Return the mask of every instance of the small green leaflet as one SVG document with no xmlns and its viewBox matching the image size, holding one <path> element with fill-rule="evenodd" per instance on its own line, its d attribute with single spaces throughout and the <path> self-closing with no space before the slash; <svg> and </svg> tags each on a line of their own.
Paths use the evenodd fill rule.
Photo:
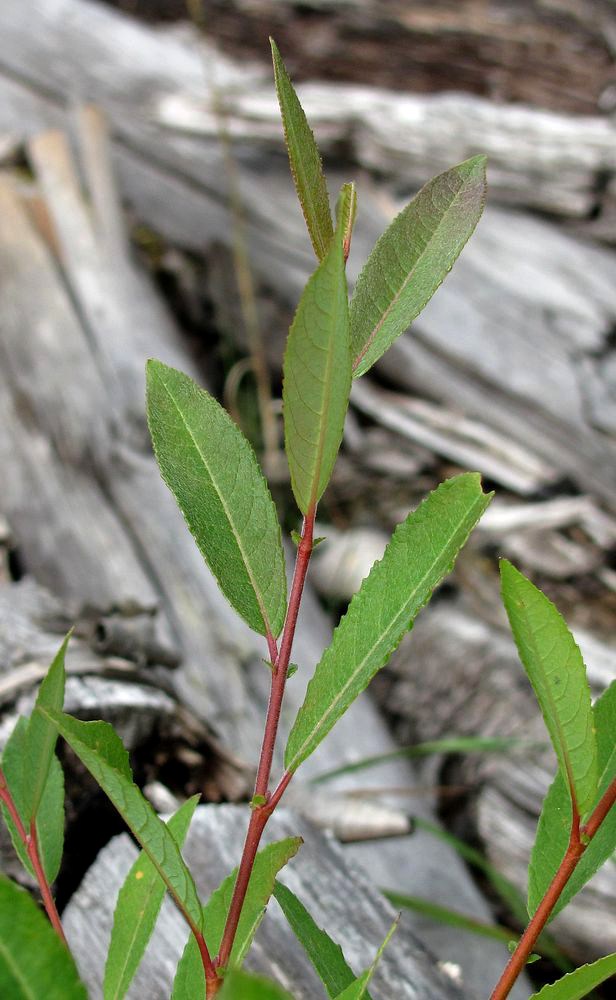
<svg viewBox="0 0 616 1000">
<path fill-rule="evenodd" d="M 37 841 L 40 859 L 48 882 L 53 883 L 59 871 L 63 853 L 64 835 L 64 775 L 60 764 L 54 753 L 41 799 L 38 806 L 36 820 Z M 25 780 L 24 767 L 27 757 L 29 720 L 20 716 L 4 749 L 2 757 L 2 764 L 7 784 L 24 827 L 29 830 L 30 824 L 26 819 L 28 804 L 28 784 Z M 2 812 L 16 852 L 25 869 L 36 879 L 30 859 L 6 807 L 2 803 Z"/>
<path fill-rule="evenodd" d="M 359 276 L 350 305 L 351 338 L 354 378 L 364 374 L 421 312 L 450 270 L 476 226 L 483 211 L 486 189 L 486 156 L 476 156 L 431 179 L 394 220 L 377 242 Z"/>
<path fill-rule="evenodd" d="M 283 625 L 286 608 L 286 581 L 279 523 L 270 493 L 251 446 L 235 423 L 216 400 L 186 375 L 155 360 L 147 362 L 147 403 L 148 421 L 155 453 L 163 479 L 173 494 L 201 552 L 230 603 L 256 632 L 278 636 Z"/>
<path fill-rule="evenodd" d="M 616 975 L 616 953 L 598 959 L 593 963 L 581 967 L 566 975 L 556 982 L 545 986 L 537 993 L 533 994 L 530 1000 L 582 1000 L 591 990 L 600 985 L 612 976 Z"/>
<path fill-rule="evenodd" d="M 535 692 L 562 771 L 581 817 L 585 816 L 595 800 L 597 787 L 597 753 L 590 693 L 585 668 L 580 651 L 563 618 L 547 597 L 506 560 L 501 560 L 501 579 L 503 600 L 520 657 Z"/>
<path fill-rule="evenodd" d="M 435 588 L 452 568 L 457 554 L 492 497 L 483 493 L 479 473 L 465 473 L 443 483 L 396 529 L 381 561 L 375 563 L 334 633 L 331 644 L 325 651 L 309 684 L 304 702 L 297 715 L 285 752 L 285 767 L 292 772 L 310 755 L 390 656 Z"/>
<path fill-rule="evenodd" d="M 57 740 L 57 729 L 40 714 L 34 711 L 28 723 L 26 774 L 28 774 L 27 791 L 27 801 L 24 814 L 28 819 L 28 827 L 31 819 L 36 816 L 39 805 L 44 792 Z M 55 711 L 62 711 L 64 700 L 65 678 L 65 655 L 71 632 L 65 638 L 40 686 L 35 706 L 47 707 Z"/>
<path fill-rule="evenodd" d="M 278 872 L 297 852 L 302 843 L 301 837 L 293 837 L 271 844 L 260 850 L 256 857 L 229 962 L 230 966 L 241 964 L 256 932 L 272 893 Z M 218 955 L 237 876 L 237 867 L 213 893 L 203 909 L 203 920 L 204 934 L 211 956 Z M 192 1000 L 206 990 L 203 967 L 195 940 L 191 935 L 178 965 L 173 987 L 172 1000 Z"/>
<path fill-rule="evenodd" d="M 532 916 L 548 888 L 568 847 L 571 825 L 571 799 L 565 779 L 560 771 L 545 797 L 529 868 L 528 912 Z M 556 915 L 616 851 L 616 808 L 612 808 L 584 852 L 553 910 L 552 916 Z M 597 747 L 597 758 L 599 778 L 596 800 L 598 802 L 616 776 L 616 747 L 613 740 L 616 729 L 616 680 L 596 702 L 593 708 Z"/>
<path fill-rule="evenodd" d="M 341 441 L 351 385 L 351 365 L 347 289 L 342 244 L 337 236 L 327 255 L 307 283 L 290 330 L 284 357 L 283 407 L 286 449 L 294 495 L 299 508 L 305 514 L 313 510 L 329 481 Z"/>
<path fill-rule="evenodd" d="M 325 987 L 328 997 L 335 998 L 348 986 L 355 982 L 356 976 L 345 960 L 341 947 L 323 930 L 319 927 L 298 897 L 282 883 L 277 880 L 273 895 L 281 907 L 290 926 L 298 940 L 303 947 Z"/>
<path fill-rule="evenodd" d="M 332 241 L 333 231 L 328 193 L 320 156 L 314 137 L 285 67 L 282 58 L 274 40 L 270 38 L 276 87 L 291 170 L 298 196 L 313 247 L 318 260 L 323 260 Z"/>
<path fill-rule="evenodd" d="M 120 891 L 114 913 L 114 920 L 105 969 L 104 984 L 104 1000 L 122 1000 L 126 993 L 137 970 L 154 929 L 166 889 L 165 884 L 146 852 L 142 851 L 131 868 Z M 170 819 L 167 825 L 179 848 L 183 845 L 194 811 L 199 800 L 198 794 L 185 802 Z"/>
<path fill-rule="evenodd" d="M 294 1000 L 291 995 L 276 984 L 262 977 L 250 974 L 237 970 L 231 970 L 225 977 L 224 984 L 218 995 L 221 1000 Z M 195 994 L 191 994 L 191 1000 L 194 1000 Z"/>
<path fill-rule="evenodd" d="M 357 207 L 357 194 L 354 182 L 344 183 L 340 191 L 336 207 L 336 230 L 342 242 L 344 260 L 346 261 L 349 255 L 353 229 L 355 222 Z"/>
<path fill-rule="evenodd" d="M 7 1000 L 87 1000 L 86 989 L 80 981 L 73 959 L 35 902 L 26 891 L 18 887 L 4 876 L 0 874 L 0 996 Z"/>
<path fill-rule="evenodd" d="M 201 929 L 202 909 L 193 880 L 174 837 L 132 780 L 127 751 L 110 724 L 103 722 L 82 722 L 67 715 L 38 708 L 54 725 L 107 795 L 151 860 L 174 900 L 193 928 Z"/>
<path fill-rule="evenodd" d="M 371 966 L 362 975 L 346 988 L 343 992 L 339 994 L 337 1000 L 362 1000 L 367 997 L 367 988 L 385 949 L 397 927 L 398 923 L 398 918 L 396 918 L 379 949 Z"/>
</svg>

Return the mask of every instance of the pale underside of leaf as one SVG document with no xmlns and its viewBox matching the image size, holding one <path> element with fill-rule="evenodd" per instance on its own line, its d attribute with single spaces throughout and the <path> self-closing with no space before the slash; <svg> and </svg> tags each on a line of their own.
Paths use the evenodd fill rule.
<svg viewBox="0 0 616 1000">
<path fill-rule="evenodd" d="M 314 137 L 275 42 L 270 38 L 276 87 L 291 170 L 299 200 L 316 256 L 320 261 L 324 258 L 332 241 L 333 229 L 327 187 L 320 156 Z"/>
<path fill-rule="evenodd" d="M 285 753 L 285 767 L 293 772 L 312 752 L 387 660 L 441 580 L 451 569 L 458 552 L 492 497 L 482 493 L 479 474 L 466 473 L 442 484 L 395 531 L 382 559 L 374 565 L 335 631 L 332 642 L 325 651 L 308 686 L 306 697 L 293 726 Z"/>
<path fill-rule="evenodd" d="M 476 156 L 432 179 L 396 218 L 375 245 L 358 279 L 350 305 L 351 347 L 355 377 L 364 374 L 419 314 L 447 275 L 476 226 L 482 213 L 485 200 L 485 156 Z"/>
<path fill-rule="evenodd" d="M 320 498 L 330 478 L 342 437 L 351 383 L 351 361 L 349 343 L 348 302 L 342 245 L 337 237 L 327 256 L 311 277 L 301 298 L 288 338 L 284 361 L 283 406 L 285 430 L 285 443 L 294 494 L 299 508 L 305 514 L 312 510 Z"/>
<path fill-rule="evenodd" d="M 563 858 L 568 846 L 572 820 L 571 799 L 567 783 L 560 769 L 544 800 L 529 867 L 528 912 L 532 916 L 543 898 Z M 616 730 L 616 680 L 606 690 L 593 706 L 597 745 L 598 785 L 595 801 L 600 800 L 616 776 L 616 747 L 614 741 Z M 595 873 L 616 851 L 616 808 L 612 808 L 583 854 L 552 912 L 552 917 L 558 914 Z"/>
<path fill-rule="evenodd" d="M 577 644 L 562 617 L 547 597 L 506 560 L 501 560 L 501 575 L 503 599 L 519 654 L 536 695 L 561 768 L 580 816 L 584 817 L 595 800 L 597 787 L 597 753 L 590 693 L 585 667 Z"/>
<path fill-rule="evenodd" d="M 174 495 L 199 548 L 228 600 L 253 629 L 263 634 L 279 635 L 286 611 L 286 581 L 279 525 L 273 501 L 250 444 L 219 403 L 186 375 L 157 361 L 149 361 L 147 366 L 148 386 L 148 420 L 156 457 L 164 480 Z"/>
</svg>

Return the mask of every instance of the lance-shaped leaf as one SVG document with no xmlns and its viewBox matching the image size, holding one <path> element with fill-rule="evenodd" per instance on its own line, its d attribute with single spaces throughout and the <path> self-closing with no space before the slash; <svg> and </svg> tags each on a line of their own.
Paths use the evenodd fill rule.
<svg viewBox="0 0 616 1000">
<path fill-rule="evenodd" d="M 306 697 L 293 726 L 285 753 L 285 767 L 292 772 L 310 755 L 390 656 L 435 588 L 452 568 L 457 554 L 492 497 L 482 493 L 480 475 L 473 473 L 466 473 L 444 482 L 396 529 L 381 561 L 375 563 L 334 633 L 332 643 L 325 651 L 308 686 Z"/>
<path fill-rule="evenodd" d="M 486 184 L 485 175 L 486 157 L 476 156 L 439 175 L 426 184 L 404 210 L 398 215 L 375 245 L 358 279 L 350 305 L 351 341 L 355 377 L 363 375 L 420 313 L 444 279 L 477 225 L 484 207 Z"/>
<path fill-rule="evenodd" d="M 357 196 L 355 184 L 351 182 L 343 185 L 340 191 L 336 207 L 336 228 L 337 234 L 341 239 L 343 250 L 343 256 L 346 262 L 349 255 L 353 229 L 355 222 L 357 207 Z"/>
<path fill-rule="evenodd" d="M 529 868 L 528 911 L 533 915 L 546 892 L 563 858 L 568 846 L 572 820 L 571 799 L 566 780 L 560 770 L 544 801 Z M 596 798 L 597 803 L 616 778 L 616 748 L 614 738 L 616 731 L 616 682 L 613 682 L 593 706 L 593 713 L 596 733 L 598 773 L 599 777 Z M 552 916 L 556 915 L 616 851 L 616 808 L 612 808 L 585 850 L 554 908 Z"/>
<path fill-rule="evenodd" d="M 87 1000 L 86 990 L 80 980 L 72 957 L 30 895 L 0 874 L 0 996 L 6 1000 Z"/>
<path fill-rule="evenodd" d="M 281 907 L 290 926 L 298 940 L 303 947 L 325 987 L 328 997 L 335 998 L 348 986 L 356 981 L 356 976 L 346 961 L 341 947 L 322 929 L 318 926 L 309 912 L 295 894 L 285 885 L 276 881 L 273 895 Z"/>
<path fill-rule="evenodd" d="M 105 1000 L 122 1000 L 126 993 L 141 961 L 155 925 L 166 890 L 165 884 L 146 852 L 142 851 L 130 870 L 118 896 L 109 948 L 106 962 L 103 991 Z M 167 825 L 179 848 L 183 845 L 194 811 L 199 800 L 198 794 L 185 802 L 169 820 Z"/>
<path fill-rule="evenodd" d="M 293 1000 L 292 996 L 275 983 L 262 977 L 250 974 L 237 970 L 231 970 L 225 977 L 224 984 L 218 995 L 221 1000 Z M 192 993 L 191 997 L 197 995 Z"/>
<path fill-rule="evenodd" d="M 579 814 L 582 818 L 595 801 L 597 787 L 597 753 L 590 694 L 584 663 L 579 649 L 563 618 L 547 597 L 506 560 L 501 560 L 501 578 L 503 599 L 520 657 L 535 692 L 562 771 Z"/>
<path fill-rule="evenodd" d="M 148 420 L 155 453 L 163 478 L 174 495 L 199 548 L 228 600 L 253 629 L 262 634 L 278 635 L 282 627 L 286 608 L 286 582 L 279 524 L 272 499 L 252 448 L 240 430 L 216 400 L 186 375 L 157 361 L 150 360 L 147 365 L 147 402 Z"/>
<path fill-rule="evenodd" d="M 104 722 L 83 722 L 64 714 L 38 708 L 54 725 L 104 791 L 152 862 L 173 898 L 192 928 L 201 930 L 202 910 L 193 879 L 183 859 L 176 840 L 133 781 L 127 751 L 111 725 Z"/>
<path fill-rule="evenodd" d="M 379 949 L 371 966 L 342 992 L 338 996 L 337 1000 L 364 1000 L 367 996 L 367 988 L 385 949 L 388 943 L 396 929 L 398 924 L 398 917 L 392 925 Z"/>
<path fill-rule="evenodd" d="M 24 804 L 28 821 L 35 817 L 43 795 L 57 740 L 57 728 L 39 713 L 34 711 L 28 724 L 26 771 L 28 777 L 27 786 L 27 800 Z M 40 686 L 35 706 L 46 707 L 58 712 L 62 711 L 64 701 L 65 679 L 65 655 L 71 632 L 65 638 Z"/>
<path fill-rule="evenodd" d="M 302 843 L 302 838 L 294 837 L 270 844 L 257 853 L 229 961 L 229 966 L 237 966 L 241 964 L 249 948 L 270 899 L 278 872 L 297 852 Z M 237 876 L 237 867 L 213 893 L 203 909 L 204 935 L 211 955 L 216 955 L 219 951 Z M 191 1000 L 205 990 L 205 980 L 203 967 L 195 940 L 190 937 L 178 966 L 173 988 L 172 1000 Z"/>
<path fill-rule="evenodd" d="M 299 508 L 305 514 L 314 508 L 328 483 L 341 442 L 351 383 L 351 365 L 347 289 L 341 240 L 337 237 L 325 259 L 308 281 L 291 327 L 284 358 L 283 406 L 284 410 L 285 443 L 294 495 Z"/>
<path fill-rule="evenodd" d="M 594 989 L 616 974 L 616 953 L 598 959 L 593 963 L 581 967 L 566 975 L 556 982 L 545 986 L 538 992 L 532 995 L 531 1000 L 581 1000 L 585 997 Z"/>
<path fill-rule="evenodd" d="M 54 753 L 52 758 L 42 795 L 37 809 L 36 828 L 38 851 L 47 881 L 51 884 L 56 878 L 61 864 L 64 840 L 64 775 L 60 764 Z M 28 751 L 28 732 L 30 720 L 20 716 L 4 749 L 2 757 L 2 766 L 9 790 L 25 829 L 29 830 L 28 812 L 30 793 L 26 764 Z M 16 852 L 25 869 L 36 879 L 36 875 L 25 847 L 6 806 L 2 802 L 2 812 Z"/>
<path fill-rule="evenodd" d="M 270 37 L 276 87 L 291 170 L 301 207 L 316 256 L 320 261 L 324 258 L 332 241 L 333 231 L 328 193 L 320 156 L 314 137 L 275 42 Z"/>
</svg>

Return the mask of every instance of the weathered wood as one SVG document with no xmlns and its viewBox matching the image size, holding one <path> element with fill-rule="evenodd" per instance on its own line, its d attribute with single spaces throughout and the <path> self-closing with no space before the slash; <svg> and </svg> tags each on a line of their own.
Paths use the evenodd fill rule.
<svg viewBox="0 0 616 1000">
<path fill-rule="evenodd" d="M 275 814 L 265 834 L 266 842 L 301 833 L 305 840 L 298 856 L 285 868 L 281 878 L 302 900 L 320 925 L 326 928 L 335 940 L 342 942 L 346 958 L 358 974 L 367 967 L 395 917 L 395 911 L 357 869 L 348 866 L 340 849 L 295 814 L 282 810 Z M 114 840 L 103 850 L 62 917 L 69 942 L 93 1000 L 100 1000 L 102 974 L 117 892 L 138 851 L 127 836 Z M 431 959 L 403 922 L 384 954 L 370 989 L 376 1000 L 458 1000 L 462 995 L 451 980 L 436 969 Z M 197 808 L 183 853 L 194 874 L 198 889 L 204 899 L 235 866 L 242 842 L 244 811 L 232 806 Z M 246 965 L 271 976 L 291 990 L 296 1000 L 310 1000 L 324 991 L 300 945 L 296 941 L 275 901 L 271 902 Z M 151 1000 L 165 1000 L 169 996 L 173 971 L 188 936 L 181 917 L 171 904 L 164 904 L 146 959 L 126 996 Z"/>
<path fill-rule="evenodd" d="M 236 63 L 218 54 L 192 32 L 157 32 L 86 0 L 49 0 L 37 10 L 38 31 L 34 32 L 22 0 L 4 0 L 0 23 L 3 35 L 0 74 L 3 95 L 0 128 L 11 131 L 44 112 L 40 99 L 59 110 L 67 98 L 95 101 L 106 110 L 123 145 L 137 152 L 142 159 L 181 173 L 212 191 L 220 191 L 222 177 L 216 178 L 218 121 L 213 109 L 212 86 L 225 96 L 231 134 L 243 141 L 280 145 L 279 119 L 268 64 Z M 302 85 L 300 94 L 325 150 L 342 143 L 360 164 L 394 173 L 409 187 L 424 182 L 426 176 L 482 149 L 491 156 L 493 196 L 577 217 L 587 217 L 612 196 L 607 182 L 614 174 L 616 131 L 609 118 L 557 115 L 519 105 L 497 104 L 471 95 L 434 95 L 400 94 L 367 86 L 320 84 Z M 252 172 L 251 187 L 260 194 L 258 170 Z M 35 92 L 16 95 L 17 80 Z M 16 111 L 23 113 L 30 99 L 32 110 L 19 122 Z"/>
</svg>

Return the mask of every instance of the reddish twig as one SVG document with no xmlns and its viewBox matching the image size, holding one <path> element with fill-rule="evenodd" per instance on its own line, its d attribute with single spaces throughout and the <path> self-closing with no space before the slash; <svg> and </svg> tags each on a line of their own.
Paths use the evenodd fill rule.
<svg viewBox="0 0 616 1000">
<path fill-rule="evenodd" d="M 40 858 L 35 820 L 31 820 L 31 831 L 29 835 L 19 814 L 3 773 L 0 768 L 0 798 L 5 805 L 9 813 L 30 860 L 39 886 L 43 903 L 49 919 L 54 929 L 65 946 L 68 946 L 56 905 Z"/>
<path fill-rule="evenodd" d="M 273 664 L 271 688 L 263 739 L 254 792 L 255 797 L 266 798 L 264 803 L 253 808 L 227 919 L 216 964 L 217 968 L 224 968 L 229 960 L 250 878 L 263 831 L 291 778 L 291 774 L 286 773 L 273 794 L 269 795 L 269 785 L 275 745 L 291 652 L 304 585 L 313 545 L 314 522 L 316 510 L 312 509 L 305 517 L 299 545 L 285 623 L 279 653 Z"/>
<path fill-rule="evenodd" d="M 573 811 L 572 826 L 568 848 L 551 883 L 519 942 L 491 996 L 491 1000 L 505 1000 L 509 994 L 535 947 L 538 938 L 550 917 L 566 885 L 585 851 L 616 801 L 616 779 L 614 779 L 594 810 L 586 824 L 580 827 L 580 818 L 575 806 Z"/>
</svg>

